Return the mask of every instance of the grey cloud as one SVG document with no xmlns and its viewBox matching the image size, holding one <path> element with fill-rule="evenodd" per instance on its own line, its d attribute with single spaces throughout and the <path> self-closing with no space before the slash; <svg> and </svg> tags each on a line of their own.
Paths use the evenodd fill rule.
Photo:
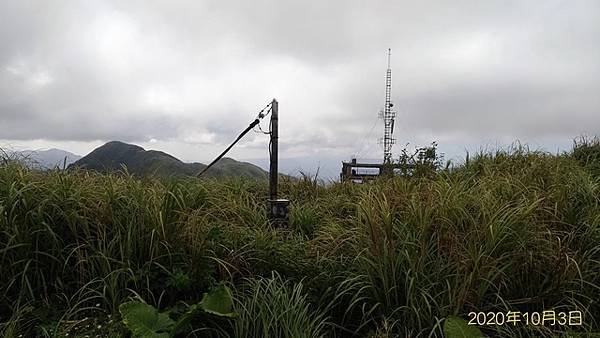
<svg viewBox="0 0 600 338">
<path fill-rule="evenodd" d="M 366 138 L 383 102 L 383 83 L 386 48 L 393 47 L 394 99 L 398 113 L 399 138 L 424 139 L 433 133 L 438 139 L 453 138 L 456 142 L 494 137 L 501 138 L 572 137 L 582 133 L 600 133 L 598 92 L 600 88 L 600 46 L 596 41 L 600 34 L 599 1 L 450 1 L 328 1 L 314 2 L 266 1 L 187 1 L 39 2 L 5 1 L 0 4 L 0 119 L 3 129 L 0 139 L 100 140 L 119 139 L 138 143 L 152 139 L 187 142 L 186 137 L 201 143 L 199 135 L 210 135 L 213 143 L 228 144 L 255 116 L 251 104 L 279 95 L 283 101 L 282 124 L 288 123 L 283 148 L 293 152 L 309 152 L 319 148 L 345 155 Z M 258 136 L 250 136 L 244 142 L 251 145 Z M 310 91 L 313 84 L 320 92 Z"/>
<path fill-rule="evenodd" d="M 403 118 L 415 128 L 441 134 L 454 131 L 467 132 L 472 135 L 484 136 L 491 135 L 504 135 L 520 138 L 534 137 L 548 135 L 575 136 L 583 132 L 599 132 L 600 118 L 598 111 L 600 104 L 600 98 L 594 94 L 592 88 L 573 86 L 549 86 L 529 87 L 520 83 L 502 83 L 485 86 L 475 84 L 471 86 L 459 85 L 422 93 L 403 99 L 403 107 L 405 111 Z"/>
<path fill-rule="evenodd" d="M 31 140 L 35 139 L 93 141 L 100 140 L 120 140 L 130 142 L 142 142 L 157 138 L 168 139 L 178 136 L 178 126 L 175 121 L 161 117 L 152 118 L 141 116 L 131 116 L 111 117 L 101 112 L 82 111 L 76 112 L 63 112 L 59 114 L 41 114 L 33 116 L 29 113 L 29 117 L 19 112 L 32 111 L 26 106 L 18 106 L 11 115 L 11 107 L 0 105 L 3 112 L 0 116 L 0 125 L 2 125 L 2 138 L 10 140 Z M 35 121 L 30 123 L 32 117 Z"/>
</svg>

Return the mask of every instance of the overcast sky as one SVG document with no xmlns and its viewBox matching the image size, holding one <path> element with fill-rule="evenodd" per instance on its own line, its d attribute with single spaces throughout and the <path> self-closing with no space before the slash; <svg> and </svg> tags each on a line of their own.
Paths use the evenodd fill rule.
<svg viewBox="0 0 600 338">
<path fill-rule="evenodd" d="M 107 141 L 119 140 L 170 153 L 184 160 L 208 162 L 251 122 L 259 110 L 275 97 L 280 103 L 281 158 L 302 158 L 308 169 L 320 161 L 340 161 L 356 154 L 359 158 L 380 158 L 382 149 L 376 144 L 383 127 L 376 115 L 383 105 L 387 48 L 392 48 L 393 100 L 398 111 L 395 134 L 397 139 L 396 154 L 407 142 L 411 148 L 437 141 L 450 158 L 462 155 L 465 148 L 506 145 L 516 140 L 551 151 L 568 148 L 575 136 L 600 134 L 600 1 L 365 1 L 41 1 L 0 1 L 0 146 L 31 149 L 56 147 L 83 155 Z M 267 158 L 267 136 L 251 132 L 230 156 L 244 159 Z"/>
</svg>

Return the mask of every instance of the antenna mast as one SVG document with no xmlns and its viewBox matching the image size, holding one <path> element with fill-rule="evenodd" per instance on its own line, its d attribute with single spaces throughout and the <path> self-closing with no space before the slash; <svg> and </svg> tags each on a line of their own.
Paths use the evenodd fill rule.
<svg viewBox="0 0 600 338">
<path fill-rule="evenodd" d="M 390 64 L 391 56 L 391 49 L 388 49 L 388 65 L 386 73 L 385 105 L 383 110 L 379 114 L 380 118 L 382 118 L 384 122 L 384 135 L 382 140 L 384 153 L 383 162 L 384 165 L 392 163 L 392 151 L 391 153 L 392 146 L 395 142 L 395 140 L 392 136 L 394 127 L 394 121 L 396 112 L 392 110 L 393 104 L 391 101 L 391 81 L 392 81 Z"/>
</svg>

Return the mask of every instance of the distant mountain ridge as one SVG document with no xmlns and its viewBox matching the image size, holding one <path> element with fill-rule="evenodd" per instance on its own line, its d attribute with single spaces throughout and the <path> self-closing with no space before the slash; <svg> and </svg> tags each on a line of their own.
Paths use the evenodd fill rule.
<svg viewBox="0 0 600 338">
<path fill-rule="evenodd" d="M 147 176 L 151 175 L 164 177 L 173 176 L 194 176 L 207 166 L 201 163 L 186 163 L 165 152 L 153 150 L 146 150 L 139 146 L 118 141 L 111 141 L 97 148 L 87 155 L 71 164 L 68 168 L 78 168 L 103 172 L 108 172 L 122 170 L 125 166 L 129 173 L 140 176 Z M 207 171 L 204 175 L 208 177 L 248 177 L 258 179 L 266 179 L 268 175 L 266 171 L 253 164 L 245 162 L 240 162 L 230 158 L 223 158 Z"/>
<path fill-rule="evenodd" d="M 29 167 L 35 169 L 40 169 L 44 170 L 58 168 L 63 168 L 82 158 L 80 155 L 77 155 L 70 152 L 59 149 L 51 148 L 53 149 L 39 150 L 31 150 L 13 151 L 9 152 L 10 155 L 15 156 L 15 158 Z"/>
</svg>

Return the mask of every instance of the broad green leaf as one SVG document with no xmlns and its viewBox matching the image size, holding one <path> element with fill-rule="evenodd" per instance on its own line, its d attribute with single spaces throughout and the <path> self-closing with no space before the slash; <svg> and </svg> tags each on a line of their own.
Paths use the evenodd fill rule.
<svg viewBox="0 0 600 338">
<path fill-rule="evenodd" d="M 177 333 L 181 332 L 191 323 L 192 319 L 200 313 L 204 312 L 219 316 L 231 318 L 235 317 L 237 314 L 232 311 L 232 299 L 230 290 L 225 285 L 220 285 L 213 289 L 208 293 L 205 293 L 201 302 L 200 303 L 189 306 L 188 310 L 178 319 L 173 329 L 173 333 Z"/>
<path fill-rule="evenodd" d="M 230 290 L 225 286 L 221 284 L 209 292 L 204 294 L 201 303 L 197 304 L 206 312 L 219 316 L 228 317 L 235 317 L 236 315 L 232 310 L 232 305 L 233 301 L 232 299 Z"/>
<path fill-rule="evenodd" d="M 469 325 L 465 320 L 457 316 L 450 316 L 445 320 L 444 327 L 444 333 L 447 338 L 478 338 L 485 337 L 482 333 L 477 327 L 473 325 Z"/>
<path fill-rule="evenodd" d="M 200 308 L 199 308 L 198 304 L 193 305 L 189 306 L 188 310 L 178 319 L 174 327 L 173 328 L 173 334 L 176 334 L 181 332 L 190 324 L 192 320 L 198 313 L 204 311 Z"/>
<path fill-rule="evenodd" d="M 170 337 L 170 332 L 175 323 L 166 313 L 159 313 L 157 309 L 150 305 L 137 301 L 133 301 L 124 303 L 119 306 L 119 311 L 121 314 L 123 323 L 131 330 L 133 338 L 166 338 Z"/>
</svg>

